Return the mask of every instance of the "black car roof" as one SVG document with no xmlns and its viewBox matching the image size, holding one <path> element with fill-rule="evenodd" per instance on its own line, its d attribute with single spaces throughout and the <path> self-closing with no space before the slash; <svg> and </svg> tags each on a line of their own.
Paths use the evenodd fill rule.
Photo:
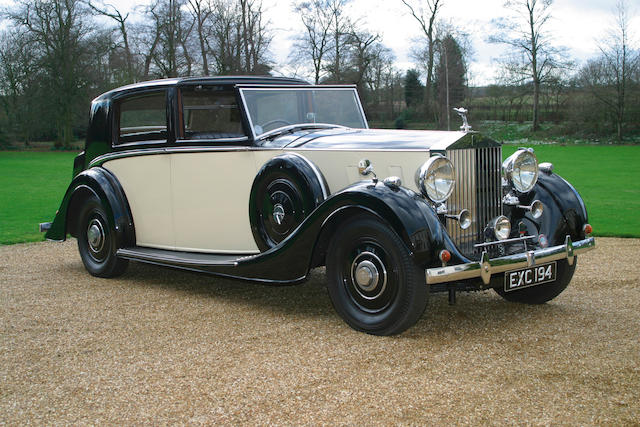
<svg viewBox="0 0 640 427">
<path fill-rule="evenodd" d="M 184 77 L 154 80 L 135 83 L 113 89 L 97 97 L 96 100 L 107 98 L 111 98 L 112 96 L 123 92 L 136 91 L 148 88 L 159 87 L 169 87 L 181 85 L 204 84 L 217 85 L 254 84 L 295 85 L 308 84 L 305 80 L 293 78 L 265 76 L 211 76 L 207 77 Z"/>
</svg>

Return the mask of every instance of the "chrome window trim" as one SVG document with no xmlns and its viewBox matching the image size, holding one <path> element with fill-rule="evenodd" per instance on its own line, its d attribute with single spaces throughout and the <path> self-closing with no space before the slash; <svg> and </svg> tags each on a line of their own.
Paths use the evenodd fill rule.
<svg viewBox="0 0 640 427">
<path fill-rule="evenodd" d="M 176 138 L 176 144 L 184 145 L 189 144 L 196 144 L 219 143 L 244 143 L 249 142 L 249 137 L 245 135 L 241 137 L 216 138 L 191 139 L 182 139 Z"/>
<path fill-rule="evenodd" d="M 115 116 L 110 119 L 112 131 L 111 145 L 112 149 L 137 145 L 167 144 L 171 137 L 170 132 L 170 109 L 169 94 L 170 88 L 160 82 L 157 86 L 147 87 L 130 92 L 125 91 L 114 94 L 113 99 L 113 104 L 112 108 L 113 112 L 109 112 L 109 116 Z M 131 99 L 148 96 L 158 93 L 163 93 L 165 97 L 165 106 L 166 128 L 167 137 L 163 139 L 133 141 L 121 143 L 119 141 L 121 137 L 119 123 L 120 125 L 121 104 Z"/>
</svg>

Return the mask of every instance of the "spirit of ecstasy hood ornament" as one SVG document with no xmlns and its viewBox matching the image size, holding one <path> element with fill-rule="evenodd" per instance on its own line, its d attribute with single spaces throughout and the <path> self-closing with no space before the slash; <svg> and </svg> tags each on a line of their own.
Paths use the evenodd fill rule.
<svg viewBox="0 0 640 427">
<path fill-rule="evenodd" d="M 460 108 L 453 108 L 453 109 L 462 119 L 463 123 L 460 129 L 465 132 L 469 132 L 472 128 L 468 123 L 467 116 L 468 110 L 462 107 L 458 107 Z"/>
</svg>

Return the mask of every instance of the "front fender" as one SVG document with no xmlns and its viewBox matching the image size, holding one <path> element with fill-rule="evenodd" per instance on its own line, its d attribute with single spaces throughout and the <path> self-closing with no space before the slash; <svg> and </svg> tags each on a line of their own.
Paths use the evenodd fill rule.
<svg viewBox="0 0 640 427">
<path fill-rule="evenodd" d="M 382 183 L 375 184 L 371 181 L 364 181 L 352 185 L 332 195 L 322 203 L 284 240 L 274 247 L 258 255 L 241 259 L 233 271 L 229 270 L 228 274 L 234 274 L 239 277 L 280 282 L 296 282 L 307 276 L 309 269 L 323 263 L 323 251 L 328 246 L 328 242 L 335 233 L 340 232 L 340 224 L 352 214 L 368 213 L 377 217 L 391 227 L 398 235 L 412 254 L 416 263 L 422 266 L 431 265 L 434 261 L 436 250 L 443 245 L 445 235 L 436 215 L 428 204 L 421 197 L 411 190 L 400 188 L 391 189 Z"/>
<path fill-rule="evenodd" d="M 537 183 L 532 191 L 526 195 L 520 197 L 521 204 L 528 205 L 536 199 L 541 201 L 544 205 L 544 211 L 542 217 L 536 220 L 532 218 L 523 211 L 518 212 L 512 208 L 512 223 L 520 217 L 525 218 L 535 224 L 538 233 L 548 236 L 552 245 L 562 244 L 568 234 L 574 242 L 586 238 L 583 228 L 588 222 L 588 217 L 585 205 L 581 197 L 574 187 L 559 175 L 555 174 L 540 173 Z"/>
<path fill-rule="evenodd" d="M 132 246 L 135 242 L 134 226 L 130 209 L 122 188 L 116 178 L 106 169 L 99 167 L 93 167 L 76 175 L 67 190 L 50 228 L 44 237 L 49 240 L 62 241 L 66 239 L 67 234 L 76 235 L 75 225 L 80 208 L 85 197 L 93 195 L 99 199 L 108 214 L 108 220 L 115 231 L 117 247 Z"/>
<path fill-rule="evenodd" d="M 323 228 L 334 222 L 345 210 L 357 210 L 366 211 L 378 217 L 389 225 L 403 241 L 406 246 L 413 255 L 415 262 L 421 265 L 426 265 L 432 262 L 438 249 L 442 246 L 445 236 L 444 230 L 435 213 L 426 201 L 419 195 L 411 190 L 401 187 L 391 187 L 379 182 L 375 185 L 370 181 L 365 181 L 350 186 L 331 197 L 322 207 L 331 212 L 323 221 Z"/>
</svg>

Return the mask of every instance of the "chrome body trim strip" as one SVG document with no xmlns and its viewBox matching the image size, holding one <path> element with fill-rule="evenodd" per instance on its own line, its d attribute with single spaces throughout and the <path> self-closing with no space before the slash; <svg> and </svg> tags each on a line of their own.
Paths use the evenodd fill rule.
<svg viewBox="0 0 640 427">
<path fill-rule="evenodd" d="M 170 147 L 143 149 L 139 149 L 120 151 L 116 151 L 104 154 L 95 158 L 89 163 L 88 168 L 101 165 L 108 161 L 117 159 L 130 157 L 163 154 L 194 152 L 230 152 L 255 151 L 257 147 L 243 146 L 233 146 L 229 147 L 221 146 L 186 146 L 184 147 Z"/>
<path fill-rule="evenodd" d="M 565 243 L 561 245 L 490 259 L 486 251 L 482 252 L 481 261 L 442 267 L 430 268 L 425 270 L 427 285 L 472 279 L 481 278 L 484 284 L 488 285 L 492 275 L 506 272 L 512 270 L 534 266 L 538 263 L 545 263 L 566 258 L 571 266 L 576 255 L 583 253 L 595 247 L 595 237 L 590 237 L 573 243 L 570 237 L 566 236 Z"/>
<path fill-rule="evenodd" d="M 185 257 L 180 257 L 172 256 L 172 252 L 169 251 L 165 254 L 160 254 L 156 252 L 150 253 L 146 253 L 138 250 L 126 248 L 117 249 L 117 256 L 126 259 L 134 260 L 134 261 L 167 263 L 171 265 L 194 266 L 203 266 L 220 265 L 237 266 L 239 257 L 224 257 L 230 259 L 217 259 L 213 256 L 209 259 L 207 259 L 207 254 L 195 254 L 202 256 L 197 258 L 195 257 L 189 258 L 187 253 Z"/>
</svg>

